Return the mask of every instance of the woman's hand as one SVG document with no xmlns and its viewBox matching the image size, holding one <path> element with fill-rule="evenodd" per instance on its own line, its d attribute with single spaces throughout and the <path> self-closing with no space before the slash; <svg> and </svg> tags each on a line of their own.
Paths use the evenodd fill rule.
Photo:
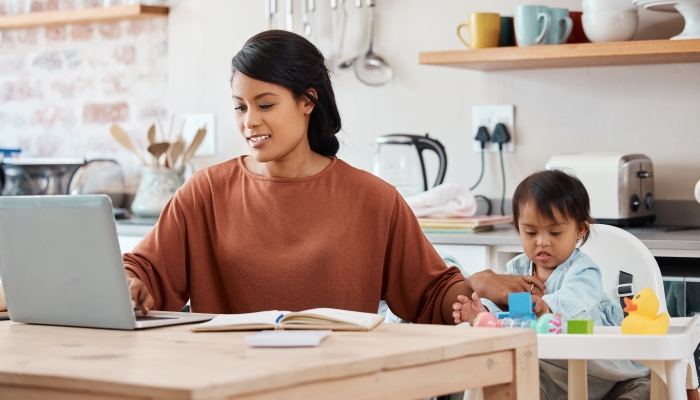
<svg viewBox="0 0 700 400">
<path fill-rule="evenodd" d="M 154 304 L 154 300 L 147 287 L 133 272 L 126 270 L 126 275 L 133 307 L 136 309 L 140 309 L 143 315 L 147 314 Z"/>
<path fill-rule="evenodd" d="M 467 322 L 471 325 L 476 317 L 479 313 L 488 311 L 486 308 L 481 302 L 476 292 L 473 292 L 471 301 L 467 296 L 461 295 L 457 296 L 458 303 L 454 303 L 453 306 L 454 311 L 452 315 L 454 319 L 455 325 L 463 322 Z"/>
<path fill-rule="evenodd" d="M 519 276 L 513 275 L 497 274 L 490 270 L 484 270 L 471 275 L 468 279 L 474 291 L 481 297 L 488 298 L 504 310 L 508 304 L 508 294 L 515 292 L 530 292 L 540 296 L 545 293 L 545 285 L 541 278 L 534 276 Z"/>
<path fill-rule="evenodd" d="M 551 313 L 551 311 L 547 303 L 543 300 L 541 296 L 532 295 L 531 297 L 534 304 L 533 309 L 533 313 L 535 313 L 537 318 L 538 318 L 547 313 Z"/>
</svg>

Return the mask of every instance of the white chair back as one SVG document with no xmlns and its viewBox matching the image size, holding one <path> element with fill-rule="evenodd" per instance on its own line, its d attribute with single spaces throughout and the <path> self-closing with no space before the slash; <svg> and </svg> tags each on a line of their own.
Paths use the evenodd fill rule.
<svg viewBox="0 0 700 400">
<path fill-rule="evenodd" d="M 657 296 L 660 304 L 659 312 L 667 311 L 663 283 L 659 267 L 654 257 L 649 250 L 637 237 L 622 229 L 608 225 L 600 224 L 593 224 L 590 238 L 580 249 L 601 267 L 604 289 L 615 301 L 619 301 L 617 288 L 620 270 L 633 275 L 634 293 L 638 292 L 645 287 L 651 288 Z"/>
</svg>

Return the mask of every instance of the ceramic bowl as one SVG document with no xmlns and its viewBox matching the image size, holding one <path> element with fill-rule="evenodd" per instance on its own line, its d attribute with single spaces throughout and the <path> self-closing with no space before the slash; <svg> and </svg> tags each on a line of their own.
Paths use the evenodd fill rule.
<svg viewBox="0 0 700 400">
<path fill-rule="evenodd" d="M 582 23 L 584 31 L 589 40 L 593 42 L 604 42 L 627 41 L 631 40 L 634 36 L 637 30 L 639 19 L 637 10 L 628 12 L 585 12 L 582 16 Z"/>
<path fill-rule="evenodd" d="M 630 0 L 582 0 L 582 10 L 584 13 L 589 12 L 618 12 L 637 11 L 639 7 Z"/>
</svg>

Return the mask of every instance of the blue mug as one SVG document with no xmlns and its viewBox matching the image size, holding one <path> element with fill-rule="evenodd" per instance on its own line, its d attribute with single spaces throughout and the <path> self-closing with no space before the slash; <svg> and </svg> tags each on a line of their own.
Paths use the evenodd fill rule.
<svg viewBox="0 0 700 400">
<path fill-rule="evenodd" d="M 515 8 L 514 20 L 515 30 L 515 34 L 518 46 L 522 46 L 543 45 L 547 37 L 552 23 L 552 19 L 549 12 L 549 8 L 545 6 L 529 5 L 520 5 Z"/>
<path fill-rule="evenodd" d="M 567 42 L 571 34 L 573 27 L 573 22 L 569 14 L 569 10 L 565 8 L 550 8 L 550 15 L 552 19 L 551 27 L 545 43 L 550 44 L 561 44 Z"/>
</svg>

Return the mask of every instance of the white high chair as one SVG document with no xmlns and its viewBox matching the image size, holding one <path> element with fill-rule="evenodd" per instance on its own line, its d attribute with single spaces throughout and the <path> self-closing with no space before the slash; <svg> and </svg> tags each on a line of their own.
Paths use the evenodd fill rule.
<svg viewBox="0 0 700 400">
<path fill-rule="evenodd" d="M 667 335 L 621 335 L 619 327 L 595 327 L 593 335 L 538 335 L 538 356 L 542 359 L 567 359 L 569 372 L 568 383 L 569 400 L 588 399 L 587 386 L 586 359 L 623 359 L 636 361 L 650 368 L 652 372 L 651 383 L 651 399 L 666 400 L 686 399 L 686 389 L 698 388 L 698 380 L 693 355 L 700 341 L 700 317 L 691 318 L 673 318 Z M 659 267 L 650 251 L 641 241 L 627 231 L 607 225 L 593 224 L 590 239 L 581 249 L 599 265 L 602 271 L 604 289 L 617 301 L 619 293 L 635 293 L 646 287 L 653 289 L 659 299 L 660 311 L 666 311 L 665 295 Z M 620 270 L 633 274 L 633 287 L 617 284 Z"/>
</svg>

